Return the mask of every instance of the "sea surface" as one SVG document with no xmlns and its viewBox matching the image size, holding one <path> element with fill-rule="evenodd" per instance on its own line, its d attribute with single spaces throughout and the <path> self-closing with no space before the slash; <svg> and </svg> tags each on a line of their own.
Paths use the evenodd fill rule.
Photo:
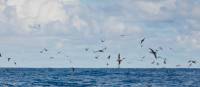
<svg viewBox="0 0 200 87">
<path fill-rule="evenodd" d="M 108 69 L 104 68 L 98 69 L 92 68 L 83 68 L 85 69 L 76 68 L 74 72 L 69 68 L 1 68 L 0 71 L 0 87 L 200 87 L 200 69 L 169 69 L 165 68 L 159 69 L 124 69 L 110 68 Z"/>
</svg>

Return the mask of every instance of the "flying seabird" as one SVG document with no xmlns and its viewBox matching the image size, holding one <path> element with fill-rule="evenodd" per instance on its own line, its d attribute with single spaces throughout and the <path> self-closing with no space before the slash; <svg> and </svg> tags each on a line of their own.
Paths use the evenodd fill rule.
<svg viewBox="0 0 200 87">
<path fill-rule="evenodd" d="M 88 51 L 89 49 L 90 48 L 85 48 L 85 51 Z"/>
<path fill-rule="evenodd" d="M 12 58 L 8 58 L 8 63 L 11 59 Z"/>
<path fill-rule="evenodd" d="M 122 60 L 119 52 L 117 61 L 118 63 L 118 68 L 120 68 L 120 66 L 121 62 L 126 58 L 122 58 Z"/>
<path fill-rule="evenodd" d="M 143 47 L 143 43 L 145 40 L 145 38 L 143 38 L 140 42 L 141 47 Z"/>
<path fill-rule="evenodd" d="M 111 58 L 111 55 L 110 55 L 106 58 L 109 59 Z"/>
<path fill-rule="evenodd" d="M 154 55 L 155 59 L 157 59 L 157 52 L 150 48 L 149 47 L 150 53 Z"/>
<path fill-rule="evenodd" d="M 54 59 L 54 57 L 49 57 L 50 59 Z"/>
</svg>

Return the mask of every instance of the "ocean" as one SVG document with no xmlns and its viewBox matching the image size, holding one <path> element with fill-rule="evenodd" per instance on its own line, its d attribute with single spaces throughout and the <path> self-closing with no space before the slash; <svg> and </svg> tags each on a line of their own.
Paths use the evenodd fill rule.
<svg viewBox="0 0 200 87">
<path fill-rule="evenodd" d="M 163 68 L 157 69 L 154 68 L 150 69 L 142 69 L 126 68 L 122 69 L 112 68 L 76 68 L 74 72 L 69 68 L 1 68 L 0 71 L 0 87 L 200 87 L 200 69 L 188 69 L 184 68 L 174 69 Z"/>
</svg>

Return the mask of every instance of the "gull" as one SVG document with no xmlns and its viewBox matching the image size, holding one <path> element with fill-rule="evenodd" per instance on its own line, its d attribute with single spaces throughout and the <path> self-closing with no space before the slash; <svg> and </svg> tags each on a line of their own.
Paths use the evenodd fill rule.
<svg viewBox="0 0 200 87">
<path fill-rule="evenodd" d="M 44 50 L 46 53 L 48 51 L 45 47 Z"/>
<path fill-rule="evenodd" d="M 150 53 L 154 55 L 155 59 L 157 59 L 157 52 L 155 51 L 151 48 L 149 48 L 150 52 Z"/>
<path fill-rule="evenodd" d="M 18 65 L 16 64 L 18 63 L 14 62 L 15 65 Z"/>
<path fill-rule="evenodd" d="M 120 68 L 120 66 L 121 62 L 126 58 L 122 58 L 122 60 L 119 52 L 117 61 L 118 63 L 118 68 Z"/>
<path fill-rule="evenodd" d="M 8 58 L 8 63 L 11 59 L 12 58 Z"/>
<path fill-rule="evenodd" d="M 143 45 L 142 45 L 145 40 L 145 38 L 143 38 L 140 42 L 141 47 L 143 47 Z"/>
<path fill-rule="evenodd" d="M 188 62 L 190 67 L 191 66 L 193 65 L 191 64 L 196 64 L 198 62 L 194 60 L 189 60 Z"/>
<path fill-rule="evenodd" d="M 164 58 L 163 64 L 166 64 L 166 58 Z"/>
<path fill-rule="evenodd" d="M 111 58 L 111 55 L 110 55 L 106 58 L 109 59 Z"/>
</svg>

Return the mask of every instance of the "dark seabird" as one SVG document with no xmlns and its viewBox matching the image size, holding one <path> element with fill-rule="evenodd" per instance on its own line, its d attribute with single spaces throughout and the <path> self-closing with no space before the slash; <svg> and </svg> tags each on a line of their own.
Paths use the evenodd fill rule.
<svg viewBox="0 0 200 87">
<path fill-rule="evenodd" d="M 150 53 L 154 55 L 155 59 L 157 59 L 157 52 L 150 48 L 149 47 Z"/>
<path fill-rule="evenodd" d="M 120 66 L 121 62 L 126 58 L 122 58 L 122 60 L 119 52 L 117 61 L 118 63 L 118 68 L 120 68 Z"/>
<path fill-rule="evenodd" d="M 2 57 L 1 53 L 0 52 L 0 57 Z"/>
<path fill-rule="evenodd" d="M 102 43 L 106 41 L 105 40 L 101 40 Z"/>
<path fill-rule="evenodd" d="M 11 59 L 12 58 L 8 58 L 8 63 Z"/>
<path fill-rule="evenodd" d="M 109 66 L 109 63 L 105 64 L 108 66 Z"/>
<path fill-rule="evenodd" d="M 143 45 L 142 45 L 145 40 L 145 38 L 143 38 L 140 42 L 141 47 L 143 47 Z"/>
<path fill-rule="evenodd" d="M 168 59 L 164 58 L 163 64 L 166 64 L 166 60 Z"/>
<path fill-rule="evenodd" d="M 88 51 L 89 49 L 90 48 L 85 48 L 85 51 Z"/>
<path fill-rule="evenodd" d="M 46 53 L 48 51 L 45 47 L 44 50 Z"/>
<path fill-rule="evenodd" d="M 61 52 L 62 51 L 58 51 L 57 54 L 60 54 Z"/>
<path fill-rule="evenodd" d="M 111 55 L 110 55 L 106 58 L 109 59 L 111 58 Z"/>
<path fill-rule="evenodd" d="M 14 62 L 15 65 L 18 65 L 16 64 L 18 63 Z"/>
</svg>

